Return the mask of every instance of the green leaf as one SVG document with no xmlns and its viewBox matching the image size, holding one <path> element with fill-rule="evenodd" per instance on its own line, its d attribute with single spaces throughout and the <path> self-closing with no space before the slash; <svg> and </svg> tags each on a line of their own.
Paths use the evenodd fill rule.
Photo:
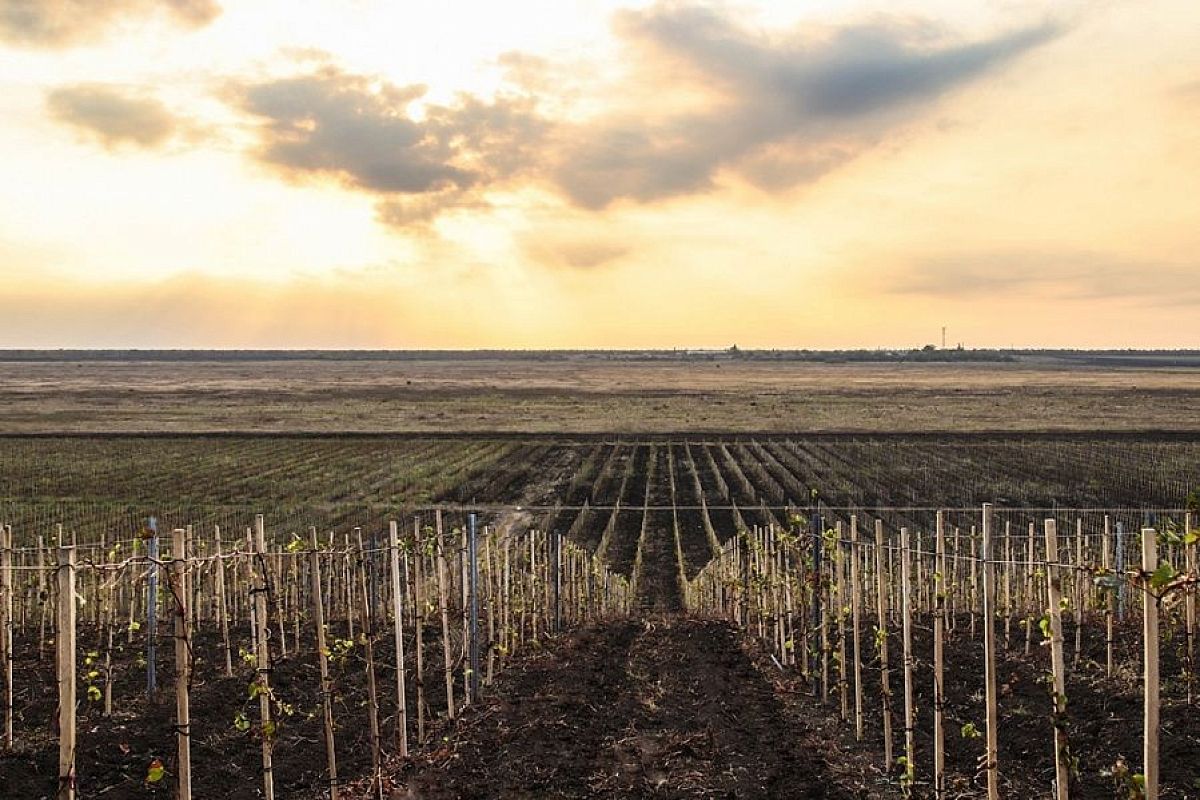
<svg viewBox="0 0 1200 800">
<path fill-rule="evenodd" d="M 145 779 L 147 783 L 156 783 L 161 781 L 164 777 L 166 773 L 165 769 L 160 759 L 154 759 L 149 766 L 147 775 Z"/>
<path fill-rule="evenodd" d="M 1150 587 L 1157 589 L 1161 589 L 1173 580 L 1177 574 L 1173 566 L 1169 563 L 1163 562 L 1153 573 L 1150 578 Z"/>
</svg>

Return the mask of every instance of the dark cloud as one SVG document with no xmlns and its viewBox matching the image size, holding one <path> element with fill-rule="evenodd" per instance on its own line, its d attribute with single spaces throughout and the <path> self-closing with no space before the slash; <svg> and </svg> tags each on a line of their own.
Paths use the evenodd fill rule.
<svg viewBox="0 0 1200 800">
<path fill-rule="evenodd" d="M 56 48 L 91 42 L 101 38 L 115 25 L 130 18 L 164 15 L 175 24 L 191 28 L 203 27 L 214 20 L 222 11 L 217 0 L 0 0 L 0 40 L 27 46 Z"/>
<path fill-rule="evenodd" d="M 47 105 L 50 115 L 60 122 L 75 128 L 110 148 L 126 145 L 143 148 L 155 148 L 165 144 L 178 134 L 192 131 L 190 123 L 174 115 L 158 100 L 125 87 L 103 84 L 81 84 L 53 90 L 47 94 Z"/>
<path fill-rule="evenodd" d="M 819 178 L 900 131 L 916 112 L 942 94 L 994 69 L 1056 35 L 1053 26 L 1036 26 L 975 42 L 958 43 L 933 24 L 886 20 L 833 29 L 804 28 L 784 33 L 752 31 L 723 11 L 669 4 L 642 11 L 623 11 L 615 17 L 614 30 L 628 47 L 627 76 L 613 85 L 579 88 L 581 71 L 522 53 L 505 53 L 497 59 L 510 91 L 488 101 L 465 93 L 446 105 L 425 103 L 423 85 L 398 86 L 320 62 L 301 75 L 238 84 L 232 94 L 237 106 L 260 121 L 261 142 L 255 156 L 291 178 L 325 177 L 380 196 L 380 219 L 397 228 L 423 227 L 448 209 L 485 206 L 488 191 L 512 186 L 516 179 L 548 188 L 578 208 L 597 211 L 619 201 L 647 203 L 709 191 L 728 173 L 773 193 Z M 578 111 L 603 106 L 589 118 Z"/>
<path fill-rule="evenodd" d="M 615 28 L 647 65 L 670 65 L 675 82 L 662 88 L 666 101 L 675 92 L 702 87 L 718 95 L 707 109 L 661 116 L 598 120 L 571 133 L 553 173 L 557 182 L 577 204 L 598 209 L 620 199 L 650 201 L 709 189 L 721 169 L 730 170 L 768 190 L 778 190 L 819 177 L 878 141 L 920 106 L 1057 35 L 1057 28 L 1043 25 L 969 44 L 951 43 L 933 27 L 905 21 L 883 21 L 816 32 L 804 29 L 781 35 L 749 31 L 726 14 L 707 8 L 661 5 L 645 11 L 628 11 L 618 14 Z"/>
<path fill-rule="evenodd" d="M 1200 264 L 1170 263 L 1117 259 L 1110 255 L 1079 251 L 1018 250 L 935 256 L 919 260 L 884 280 L 883 285 L 891 293 L 966 299 L 1034 293 L 1069 299 L 1130 299 L 1167 304 L 1200 302 Z"/>
<path fill-rule="evenodd" d="M 413 195 L 392 195 L 380 200 L 377 207 L 378 219 L 387 226 L 398 229 L 417 230 L 425 228 L 441 215 L 457 211 L 470 210 L 483 210 L 489 208 L 488 204 L 477 197 L 474 192 L 453 187 L 444 190 Z"/>
<path fill-rule="evenodd" d="M 234 97 L 242 109 L 260 120 L 261 146 L 256 156 L 292 177 L 327 176 L 353 187 L 382 195 L 386 202 L 381 217 L 399 225 L 431 219 L 441 207 L 442 198 L 450 205 L 462 204 L 467 190 L 482 190 L 521 171 L 532 161 L 531 154 L 546 127 L 527 98 L 501 98 L 488 102 L 463 94 L 451 105 L 426 104 L 418 116 L 409 107 L 426 93 L 422 85 L 399 86 L 327 67 L 308 74 L 242 85 L 234 88 Z"/>
</svg>

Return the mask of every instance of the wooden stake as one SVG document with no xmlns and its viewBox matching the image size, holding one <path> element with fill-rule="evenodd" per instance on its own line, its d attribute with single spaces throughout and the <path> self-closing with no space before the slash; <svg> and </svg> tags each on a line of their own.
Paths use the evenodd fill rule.
<svg viewBox="0 0 1200 800">
<path fill-rule="evenodd" d="M 332 699 L 332 684 L 329 677 L 328 659 L 322 591 L 319 547 L 316 528 L 312 527 L 310 531 L 310 574 L 312 585 L 312 602 L 314 614 L 316 642 L 317 646 L 323 714 L 323 726 L 327 760 L 329 795 L 330 800 L 338 800 L 336 752 L 333 728 Z"/>
<path fill-rule="evenodd" d="M 1144 771 L 1145 780 L 1144 793 L 1145 800 L 1158 800 L 1159 788 L 1159 598 L 1152 593 L 1151 577 L 1158 567 L 1156 532 L 1154 528 L 1142 528 L 1142 558 L 1144 609 Z"/>
<path fill-rule="evenodd" d="M 1190 706 L 1193 702 L 1194 688 L 1195 656 L 1196 598 L 1197 590 L 1195 586 L 1190 586 L 1186 589 L 1185 604 L 1185 630 L 1186 648 L 1187 682 L 1187 701 Z M 1188 574 L 1195 577 L 1197 568 L 1196 557 L 1197 546 L 1195 540 L 1185 543 L 1185 569 Z M 1185 514 L 1184 532 L 1186 537 L 1191 536 L 1193 529 L 1192 513 Z M 11 545 L 11 529 L 10 531 L 10 547 Z"/>
<path fill-rule="evenodd" d="M 456 715 L 453 684 L 453 664 L 449 632 L 449 617 L 447 575 L 441 512 L 439 508 L 435 513 L 436 537 L 436 550 L 438 577 L 439 605 L 442 627 L 442 638 L 448 719 L 455 719 Z"/>
<path fill-rule="evenodd" d="M 1114 669 L 1114 624 L 1116 600 L 1116 589 L 1106 589 L 1105 621 L 1106 625 L 1106 676 L 1112 677 Z M 1112 570 L 1112 544 L 1111 521 L 1109 516 L 1105 514 L 1104 521 L 1102 565 L 1106 573 Z M 1123 580 L 1125 576 L 1117 576 L 1117 580 Z"/>
<path fill-rule="evenodd" d="M 48 594 L 46 582 L 44 546 L 43 537 L 38 536 L 37 560 L 38 591 L 40 619 L 39 644 L 38 659 L 42 661 L 45 647 L 48 606 Z"/>
<path fill-rule="evenodd" d="M 1056 565 L 1058 549 L 1056 523 L 1055 519 L 1046 519 L 1044 532 L 1047 558 L 1046 575 L 1047 583 L 1054 713 L 1053 717 L 1055 748 L 1055 797 L 1059 800 L 1069 800 L 1069 773 L 1070 761 L 1066 725 L 1065 666 L 1064 662 L 1061 602 L 1062 596 L 1060 571 Z"/>
<path fill-rule="evenodd" d="M 186 530 L 177 528 L 173 532 L 171 571 L 171 587 L 174 601 L 175 675 L 177 760 L 177 795 L 180 800 L 191 800 L 190 727 L 189 692 L 190 675 L 188 629 L 189 598 L 186 579 L 187 559 Z"/>
<path fill-rule="evenodd" d="M 488 643 L 486 685 L 492 685 L 494 677 L 496 655 L 495 616 L 495 569 L 493 564 L 491 543 L 492 539 L 491 531 L 485 526 L 485 562 L 487 569 L 486 574 L 485 589 L 487 596 L 487 619 Z"/>
<path fill-rule="evenodd" d="M 983 591 L 984 653 L 985 663 L 986 739 L 985 761 L 984 766 L 986 771 L 988 800 L 999 800 L 998 741 L 998 700 L 995 644 L 995 566 L 992 555 L 993 505 L 986 502 L 983 506 L 983 518 L 981 550 L 981 560 Z"/>
<path fill-rule="evenodd" d="M 76 554 L 74 546 L 60 546 L 58 552 L 58 594 L 56 652 L 56 665 L 58 688 L 59 759 L 57 800 L 73 800 L 76 796 L 76 776 L 75 767 L 76 745 L 76 616 L 77 610 L 76 587 Z"/>
<path fill-rule="evenodd" d="M 397 720 L 397 743 L 401 757 L 408 757 L 407 712 L 402 607 L 401 599 L 403 594 L 400 576 L 400 551 L 397 521 L 390 521 L 389 526 L 389 542 L 391 561 L 391 578 L 395 648 L 397 664 L 396 681 L 398 703 Z"/>
<path fill-rule="evenodd" d="M 268 606 L 269 576 L 265 541 L 264 516 L 258 513 L 255 518 L 252 558 L 256 567 L 256 585 L 254 589 L 254 614 L 257 672 L 257 691 L 259 695 L 264 794 L 266 800 L 274 800 L 273 759 L 274 724 L 271 717 L 269 676 L 271 671 L 271 661 L 269 649 L 269 631 Z"/>
<path fill-rule="evenodd" d="M 936 581 L 934 598 L 933 629 L 934 661 L 933 684 L 934 732 L 934 800 L 942 800 L 946 797 L 944 711 L 945 703 L 944 680 L 944 640 L 946 633 L 946 612 L 948 585 L 945 545 L 944 512 L 939 510 L 936 515 L 935 565 Z"/>
<path fill-rule="evenodd" d="M 1026 656 L 1030 655 L 1032 642 L 1032 629 L 1035 618 L 1034 614 L 1035 574 L 1034 564 L 1035 552 L 1035 523 L 1031 522 L 1028 525 L 1028 533 L 1026 559 L 1025 606 L 1025 645 L 1024 652 Z M 1057 561 L 1057 553 L 1047 552 L 1046 561 Z"/>
<path fill-rule="evenodd" d="M 225 675 L 229 677 L 233 676 L 232 665 L 232 651 L 229 633 L 226 587 L 225 565 L 222 555 L 222 545 L 220 529 L 218 525 L 215 529 L 215 542 L 217 595 L 220 626 L 225 656 Z"/>
<path fill-rule="evenodd" d="M 892 770 L 892 718 L 890 678 L 888 659 L 888 605 L 889 587 L 886 567 L 888 560 L 885 550 L 883 523 L 879 518 L 875 520 L 875 566 L 877 586 L 877 622 L 876 639 L 880 657 L 882 709 L 885 759 L 885 769 Z"/>
<path fill-rule="evenodd" d="M 1076 556 L 1075 561 L 1076 571 L 1074 576 L 1073 585 L 1075 599 L 1073 615 L 1076 629 L 1074 639 L 1073 668 L 1078 668 L 1082 650 L 1082 634 L 1085 620 L 1084 615 L 1085 594 L 1084 585 L 1084 575 L 1081 571 L 1084 566 L 1084 549 L 1083 526 L 1082 518 L 1076 518 Z"/>
<path fill-rule="evenodd" d="M 860 646 L 860 584 L 857 515 L 851 515 L 850 522 L 851 557 L 850 566 L 852 631 L 855 721 L 855 731 L 856 741 L 861 741 L 863 737 L 864 716 L 863 709 L 861 659 Z M 789 590 L 789 615 L 791 597 Z"/>
<path fill-rule="evenodd" d="M 902 784 L 906 795 L 911 796 L 912 788 L 915 781 L 915 714 L 913 681 L 912 618 L 913 614 L 912 603 L 910 535 L 908 527 L 901 527 L 901 578 L 902 594 L 901 598 L 905 704 L 905 752 L 906 762 Z"/>
<path fill-rule="evenodd" d="M 837 598 L 836 616 L 838 624 L 839 655 L 838 659 L 840 700 L 840 717 L 843 722 L 849 718 L 849 688 L 846 639 L 846 609 L 847 603 L 846 590 L 846 557 L 849 547 L 844 543 L 845 533 L 843 524 L 840 520 L 836 522 L 837 552 L 838 556 L 835 567 L 837 578 L 836 588 Z"/>
<path fill-rule="evenodd" d="M 423 641 L 425 626 L 425 600 L 423 590 L 425 551 L 424 546 L 424 539 L 421 534 L 419 518 L 414 517 L 413 523 L 415 547 L 414 571 L 411 577 L 414 584 L 414 604 L 416 608 L 416 631 L 415 638 L 416 660 L 416 675 L 418 742 L 424 745 L 425 737 L 425 709 L 424 686 L 423 655 L 424 650 Z"/>
<path fill-rule="evenodd" d="M 382 800 L 382 788 L 380 734 L 378 715 L 379 706 L 374 655 L 375 630 L 368 581 L 365 549 L 361 529 L 356 527 L 354 531 L 357 548 L 358 575 L 360 583 L 360 598 L 361 628 L 364 642 L 368 696 L 368 709 L 369 739 L 372 756 L 372 792 L 378 799 Z"/>
<path fill-rule="evenodd" d="M 5 750 L 12 751 L 14 743 L 14 711 L 13 634 L 14 584 L 12 574 L 12 526 L 1 526 L 0 531 L 0 546 L 4 549 L 0 553 L 0 611 L 0 656 L 3 660 L 5 721 L 3 740 Z"/>
</svg>

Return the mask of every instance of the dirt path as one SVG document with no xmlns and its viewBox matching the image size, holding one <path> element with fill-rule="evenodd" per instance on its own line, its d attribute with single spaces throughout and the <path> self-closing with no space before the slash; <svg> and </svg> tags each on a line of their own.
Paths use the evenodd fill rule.
<svg viewBox="0 0 1200 800">
<path fill-rule="evenodd" d="M 840 798 L 852 796 L 834 789 L 825 778 L 823 748 L 795 717 L 791 717 L 740 646 L 734 630 L 724 623 L 676 616 L 601 624 L 566 637 L 545 654 L 507 672 L 483 707 L 468 711 L 444 746 L 398 778 L 406 783 L 393 798 L 473 798 L 480 797 L 643 798 Z"/>
</svg>

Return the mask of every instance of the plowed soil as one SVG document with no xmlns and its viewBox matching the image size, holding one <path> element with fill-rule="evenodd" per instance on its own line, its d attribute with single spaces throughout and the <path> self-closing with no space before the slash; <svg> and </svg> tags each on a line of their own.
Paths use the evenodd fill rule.
<svg viewBox="0 0 1200 800">
<path fill-rule="evenodd" d="M 825 762 L 837 756 L 780 703 L 775 690 L 740 645 L 735 631 L 725 623 L 674 616 L 600 624 L 565 638 L 544 654 L 504 674 L 494 695 L 465 714 L 443 748 L 401 768 L 394 776 L 394 798 L 714 798 L 846 798 L 859 796 L 831 784 Z"/>
</svg>

